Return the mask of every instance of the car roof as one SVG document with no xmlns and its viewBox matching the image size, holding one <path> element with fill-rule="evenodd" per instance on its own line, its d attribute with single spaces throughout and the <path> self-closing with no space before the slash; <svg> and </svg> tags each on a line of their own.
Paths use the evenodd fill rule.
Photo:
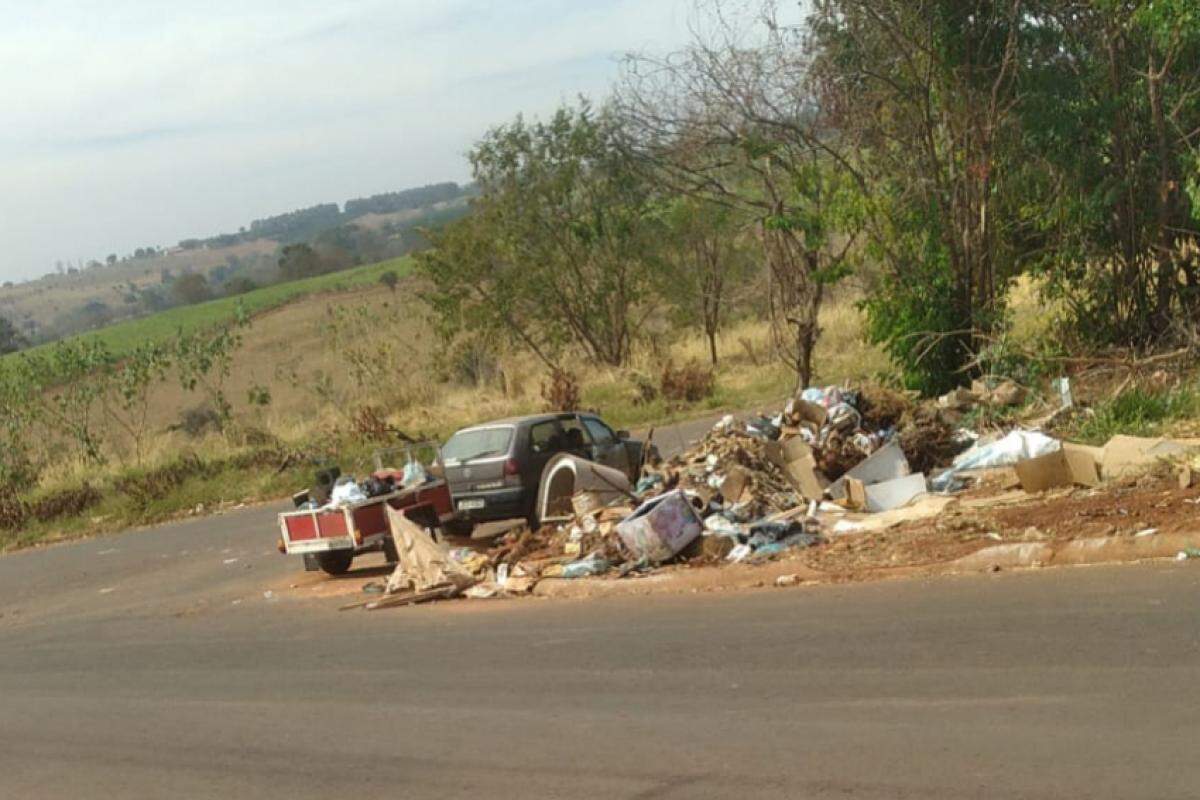
<svg viewBox="0 0 1200 800">
<path fill-rule="evenodd" d="M 595 415 L 583 412 L 562 412 L 558 413 L 546 413 L 511 417 L 493 420 L 472 425 L 462 429 L 457 432 L 509 425 L 516 427 L 560 419 L 566 419 L 578 416 L 586 416 L 590 417 Z"/>
</svg>

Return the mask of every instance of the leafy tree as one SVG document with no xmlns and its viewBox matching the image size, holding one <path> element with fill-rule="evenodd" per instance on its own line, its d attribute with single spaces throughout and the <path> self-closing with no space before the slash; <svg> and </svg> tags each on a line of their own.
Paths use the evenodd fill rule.
<svg viewBox="0 0 1200 800">
<path fill-rule="evenodd" d="M 144 455 L 145 441 L 148 431 L 150 401 L 153 388 L 165 382 L 171 363 L 171 353 L 167 346 L 159 344 L 142 344 L 118 361 L 106 361 L 97 379 L 101 382 L 100 402 L 107 417 L 128 436 L 133 446 L 135 462 L 140 465 Z"/>
<path fill-rule="evenodd" d="M 1046 4 L 1037 19 L 1046 54 L 1029 69 L 1024 107 L 1024 215 L 1037 230 L 1034 255 L 1058 294 L 1068 301 L 1079 333 L 1098 344 L 1153 346 L 1200 319 L 1200 202 L 1197 192 L 1197 132 L 1200 128 L 1200 7 L 1182 0 Z"/>
<path fill-rule="evenodd" d="M 225 394 L 224 383 L 231 373 L 233 356 L 242 343 L 242 329 L 250 324 L 249 318 L 239 304 L 235 324 L 210 331 L 179 332 L 173 342 L 169 356 L 175 365 L 180 386 L 185 392 L 202 391 L 224 426 L 232 419 L 233 408 Z"/>
<path fill-rule="evenodd" d="M 99 428 L 100 403 L 104 390 L 103 383 L 94 377 L 111 367 L 115 360 L 102 341 L 91 338 L 59 341 L 47 352 L 21 354 L 18 377 L 29 397 L 40 398 L 39 408 L 31 418 L 42 425 L 42 435 L 48 441 L 63 440 L 62 452 L 93 465 L 106 462 L 103 437 Z"/>
<path fill-rule="evenodd" d="M 28 347 L 29 343 L 25 336 L 21 333 L 11 321 L 4 317 L 0 317 L 0 355 L 9 354 Z"/>
<path fill-rule="evenodd" d="M 714 366 L 718 363 L 717 337 L 732 304 L 732 296 L 755 266 L 755 261 L 741 240 L 744 219 L 729 206 L 682 196 L 669 204 L 665 216 L 668 227 L 668 246 L 660 276 L 660 293 L 672 305 L 680 322 L 699 326 L 708 341 L 711 362 Z"/>
<path fill-rule="evenodd" d="M 326 270 L 319 255 L 310 245 L 301 243 L 285 246 L 282 250 L 278 265 L 281 275 L 287 280 L 296 280 L 323 274 Z"/>
<path fill-rule="evenodd" d="M 549 121 L 532 123 L 520 118 L 490 131 L 469 154 L 480 193 L 470 216 L 433 235 L 434 248 L 417 261 L 434 286 L 430 298 L 445 327 L 458 327 L 465 321 L 472 327 L 506 332 L 556 369 L 564 345 L 577 345 L 595 364 L 624 365 L 647 312 L 651 274 L 656 261 L 656 232 L 661 228 L 653 209 L 653 190 L 628 153 L 618 115 L 582 100 L 578 106 L 560 108 Z"/>
<path fill-rule="evenodd" d="M 380 283 L 385 286 L 393 293 L 395 292 L 400 278 L 394 270 L 387 270 L 380 275 L 379 280 Z"/>
<path fill-rule="evenodd" d="M 959 370 L 979 350 L 1002 319 L 1004 292 L 1020 264 L 1018 221 L 1006 204 L 1015 201 L 1013 159 L 1020 132 L 1020 72 L 1033 42 L 1035 23 L 1026 0 L 820 0 L 812 5 L 809 78 L 818 101 L 827 114 L 828 136 L 823 140 L 837 163 L 853 177 L 863 199 L 869 258 L 885 268 L 880 284 L 866 303 L 872 334 L 902 363 L 910 385 L 933 392 L 967 379 Z"/>
<path fill-rule="evenodd" d="M 197 273 L 189 273 L 179 277 L 171 286 L 171 292 L 174 299 L 181 305 L 190 305 L 206 301 L 212 298 L 212 293 L 207 280 L 204 275 Z"/>
<path fill-rule="evenodd" d="M 255 290 L 259 287 L 257 283 L 248 277 L 240 276 L 228 280 L 223 286 L 223 290 L 226 296 L 234 296 L 247 293 Z"/>
</svg>

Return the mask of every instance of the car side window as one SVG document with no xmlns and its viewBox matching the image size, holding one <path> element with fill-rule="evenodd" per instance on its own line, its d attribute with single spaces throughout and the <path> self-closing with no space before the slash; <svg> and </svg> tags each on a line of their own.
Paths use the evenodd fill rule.
<svg viewBox="0 0 1200 800">
<path fill-rule="evenodd" d="M 564 433 L 564 442 L 561 449 L 569 451 L 580 451 L 588 447 L 591 443 L 590 438 L 578 418 L 560 419 L 560 423 Z"/>
<path fill-rule="evenodd" d="M 596 419 L 584 417 L 583 421 L 594 442 L 599 445 L 611 445 L 617 441 L 615 434 L 603 423 Z"/>
<path fill-rule="evenodd" d="M 530 429 L 530 449 L 535 454 L 542 454 L 555 451 L 560 449 L 557 445 L 559 438 L 557 425 L 552 421 L 534 424 Z"/>
</svg>

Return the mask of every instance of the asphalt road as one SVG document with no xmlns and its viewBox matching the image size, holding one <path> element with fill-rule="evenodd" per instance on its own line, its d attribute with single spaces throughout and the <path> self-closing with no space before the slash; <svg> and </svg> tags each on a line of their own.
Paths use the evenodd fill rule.
<svg viewBox="0 0 1200 800">
<path fill-rule="evenodd" d="M 279 591 L 299 565 L 273 552 L 273 507 L 0 558 L 0 797 L 27 798 L 661 798 L 1195 798 L 1200 792 L 1196 690 L 1200 683 L 1200 564 L 1175 563 L 728 593 L 577 601 L 468 602 L 374 612 L 337 612 L 338 601 Z"/>
</svg>

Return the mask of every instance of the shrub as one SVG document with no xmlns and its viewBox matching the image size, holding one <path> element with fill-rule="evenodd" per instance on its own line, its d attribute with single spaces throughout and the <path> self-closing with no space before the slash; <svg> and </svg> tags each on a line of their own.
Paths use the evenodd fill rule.
<svg viewBox="0 0 1200 800">
<path fill-rule="evenodd" d="M 541 388 L 541 393 L 545 406 L 545 411 L 556 412 L 574 411 L 579 408 L 581 403 L 581 389 L 578 379 L 574 374 L 564 370 L 556 370 L 551 373 L 549 383 L 543 382 Z"/>
<path fill-rule="evenodd" d="M 181 431 L 194 438 L 198 438 L 210 432 L 221 432 L 223 428 L 223 420 L 218 412 L 207 406 L 198 406 L 182 411 L 178 423 L 169 427 L 169 430 Z"/>
<path fill-rule="evenodd" d="M 28 503 L 28 513 L 35 521 L 44 522 L 62 517 L 75 516 L 96 505 L 103 499 L 101 492 L 86 482 L 81 485 L 58 490 Z"/>
<path fill-rule="evenodd" d="M 676 369 L 670 360 L 664 367 L 660 379 L 660 390 L 663 397 L 669 401 L 693 403 L 698 402 L 712 395 L 715 388 L 715 375 L 712 369 L 701 366 L 699 362 L 693 360 Z"/>
</svg>

